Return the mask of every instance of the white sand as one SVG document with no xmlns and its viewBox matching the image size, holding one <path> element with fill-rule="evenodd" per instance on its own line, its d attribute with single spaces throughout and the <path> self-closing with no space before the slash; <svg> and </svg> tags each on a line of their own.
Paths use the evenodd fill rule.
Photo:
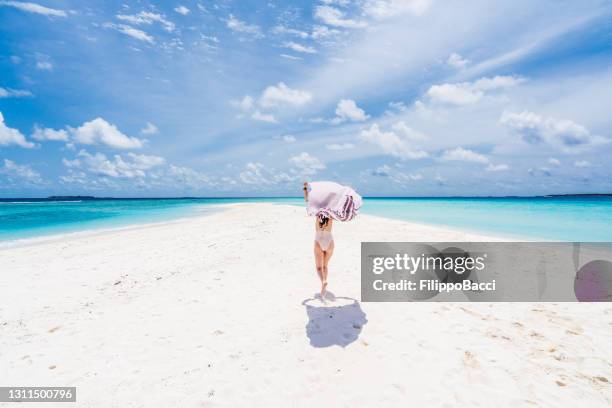
<svg viewBox="0 0 612 408">
<path fill-rule="evenodd" d="M 312 260 L 313 220 L 301 208 L 268 204 L 239 204 L 217 214 L 163 224 L 47 240 L 30 245 L 0 249 L 0 385 L 78 386 L 78 407 L 182 407 L 303 406 L 530 407 L 608 407 L 612 405 L 612 307 L 606 304 L 468 303 L 353 303 L 360 295 L 359 254 L 361 241 L 420 241 L 491 240 L 495 238 L 361 215 L 355 222 L 335 225 L 336 252 L 330 264 L 330 290 L 339 298 L 335 303 L 310 300 L 319 287 Z"/>
</svg>

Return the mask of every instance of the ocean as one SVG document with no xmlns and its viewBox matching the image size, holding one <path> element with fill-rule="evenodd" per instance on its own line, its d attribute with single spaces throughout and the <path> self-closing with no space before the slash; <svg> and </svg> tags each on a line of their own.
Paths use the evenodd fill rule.
<svg viewBox="0 0 612 408">
<path fill-rule="evenodd" d="M 361 213 L 426 224 L 445 226 L 477 232 L 501 235 L 509 237 L 559 241 L 612 242 L 612 196 L 567 196 L 563 197 L 495 198 L 365 198 Z M 136 224 L 167 221 L 221 210 L 219 204 L 249 202 L 265 202 L 303 206 L 303 198 L 182 198 L 178 199 L 137 199 L 53 200 L 49 199 L 27 200 L 0 200 L 0 241 L 4 241 L 95 229 L 123 227 Z"/>
</svg>

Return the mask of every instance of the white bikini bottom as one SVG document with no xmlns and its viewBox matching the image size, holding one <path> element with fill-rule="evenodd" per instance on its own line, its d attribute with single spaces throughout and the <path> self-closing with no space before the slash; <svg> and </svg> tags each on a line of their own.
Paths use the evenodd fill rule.
<svg viewBox="0 0 612 408">
<path fill-rule="evenodd" d="M 321 230 L 317 230 L 315 234 L 315 242 L 317 242 L 322 250 L 325 251 L 327 250 L 333 241 L 333 237 L 330 231 Z"/>
</svg>

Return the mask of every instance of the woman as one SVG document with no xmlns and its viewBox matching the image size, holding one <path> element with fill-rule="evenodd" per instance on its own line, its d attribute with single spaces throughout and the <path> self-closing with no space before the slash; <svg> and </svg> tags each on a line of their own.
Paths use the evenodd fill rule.
<svg viewBox="0 0 612 408">
<path fill-rule="evenodd" d="M 316 270 L 321 282 L 321 298 L 325 296 L 328 283 L 328 264 L 334 250 L 334 242 L 332 234 L 333 218 L 342 221 L 349 221 L 355 217 L 358 209 L 361 205 L 361 198 L 352 188 L 331 182 L 316 182 L 310 183 L 304 182 L 303 189 L 305 200 L 308 204 L 307 213 L 315 216 L 315 230 L 314 251 Z"/>
<path fill-rule="evenodd" d="M 314 249 L 315 263 L 318 275 L 321 281 L 321 297 L 324 297 L 328 283 L 327 281 L 328 273 L 328 264 L 334 250 L 334 243 L 332 233 L 332 219 L 321 214 L 315 221 L 315 238 Z"/>
</svg>

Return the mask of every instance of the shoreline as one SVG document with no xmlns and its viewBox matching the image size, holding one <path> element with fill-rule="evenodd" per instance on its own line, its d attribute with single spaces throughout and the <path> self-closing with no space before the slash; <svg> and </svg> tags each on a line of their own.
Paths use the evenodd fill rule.
<svg viewBox="0 0 612 408">
<path fill-rule="evenodd" d="M 18 238 L 0 239 L 0 250 L 29 246 L 68 239 L 77 239 L 129 230 L 136 230 L 162 226 L 169 224 L 188 222 L 193 219 L 207 217 L 217 212 L 230 210 L 242 206 L 265 205 L 282 206 L 290 208 L 302 208 L 295 205 L 280 203 L 228 203 L 201 207 L 213 211 L 203 214 L 196 213 L 162 221 L 128 223 L 124 225 L 107 227 L 103 226 L 56 233 L 51 233 L 37 236 Z M 483 231 L 475 229 L 458 228 L 449 225 L 424 223 L 362 213 L 358 216 L 389 221 L 412 225 L 417 228 L 430 228 L 457 234 L 464 234 L 485 237 L 489 237 L 494 241 L 531 241 L 535 242 L 539 241 L 556 242 L 556 241 L 539 238 L 506 234 L 500 234 L 489 231 Z"/>
<path fill-rule="evenodd" d="M 190 215 L 184 215 L 180 217 L 164 220 L 144 222 L 127 223 L 123 225 L 113 226 L 104 226 L 53 233 L 45 234 L 37 236 L 18 238 L 0 239 L 0 250 L 24 246 L 28 246 L 65 239 L 77 239 L 123 231 L 143 229 L 188 221 L 194 218 L 205 217 L 219 211 L 223 211 L 223 206 L 234 204 L 223 204 L 211 206 L 201 206 L 203 208 L 211 211 L 204 214 L 194 213 Z"/>
</svg>

